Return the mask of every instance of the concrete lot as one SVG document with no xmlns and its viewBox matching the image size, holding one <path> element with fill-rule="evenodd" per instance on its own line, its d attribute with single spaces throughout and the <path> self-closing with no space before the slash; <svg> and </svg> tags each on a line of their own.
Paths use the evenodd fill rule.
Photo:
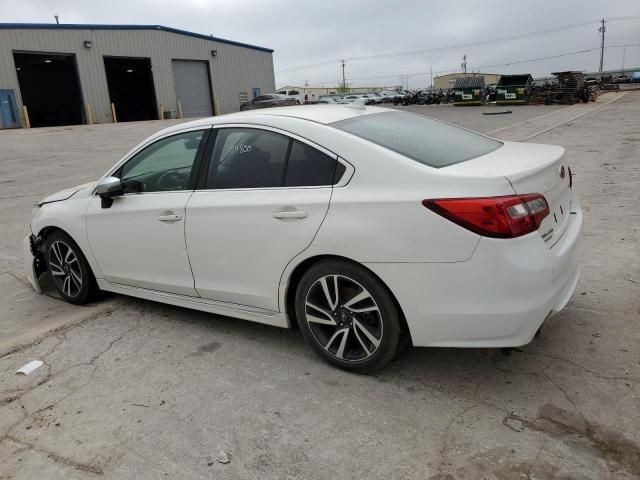
<svg viewBox="0 0 640 480">
<path fill-rule="evenodd" d="M 565 311 L 545 324 L 540 338 L 508 355 L 498 350 L 407 349 L 385 370 L 373 376 L 352 375 L 325 365 L 305 346 L 299 333 L 113 295 L 90 307 L 72 307 L 49 295 L 35 295 L 25 286 L 20 243 L 33 203 L 54 190 L 96 179 L 130 147 L 169 121 L 0 132 L 0 321 L 0 430 L 0 479 L 62 478 L 347 479 L 619 479 L 640 477 L 640 199 L 639 130 L 640 91 L 602 96 L 596 105 L 509 107 L 513 114 L 486 116 L 481 113 L 508 108 L 406 107 L 498 137 L 564 145 L 575 176 L 575 186 L 585 211 L 583 273 L 576 293 Z M 34 358 L 46 364 L 29 376 L 15 376 L 15 370 Z M 230 464 L 216 462 L 221 449 L 230 455 Z M 40 340 L 15 348 L 36 337 Z"/>
</svg>

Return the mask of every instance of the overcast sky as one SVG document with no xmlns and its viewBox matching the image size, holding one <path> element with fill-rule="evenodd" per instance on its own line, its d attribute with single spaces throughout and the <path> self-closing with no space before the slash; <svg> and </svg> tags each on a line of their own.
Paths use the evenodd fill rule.
<svg viewBox="0 0 640 480">
<path fill-rule="evenodd" d="M 600 40 L 597 23 L 586 24 L 594 19 L 631 16 L 635 18 L 607 22 L 605 69 L 621 68 L 623 64 L 627 67 L 640 67 L 640 0 L 538 0 L 534 1 L 474 0 L 441 1 L 317 0 L 312 2 L 279 0 L 0 0 L 0 22 L 52 22 L 56 13 L 63 23 L 159 24 L 273 48 L 277 87 L 290 85 L 334 86 L 341 75 L 338 59 L 345 58 L 347 82 L 354 86 L 399 86 L 401 75 L 409 75 L 409 87 L 414 88 L 425 87 L 430 81 L 429 73 L 459 71 L 463 55 L 467 54 L 467 70 L 502 73 L 531 73 L 535 76 L 544 76 L 554 71 L 571 69 L 593 71 L 598 69 Z M 487 44 L 488 41 L 554 29 L 568 25 L 581 25 L 540 35 Z M 596 50 L 557 58 L 508 66 L 503 64 L 569 53 L 589 49 Z M 389 55 L 376 58 L 358 59 L 375 55 Z"/>
</svg>

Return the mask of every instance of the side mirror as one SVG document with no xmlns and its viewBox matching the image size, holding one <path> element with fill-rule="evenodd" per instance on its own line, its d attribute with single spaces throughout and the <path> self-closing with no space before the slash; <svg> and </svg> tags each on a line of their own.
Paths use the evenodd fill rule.
<svg viewBox="0 0 640 480">
<path fill-rule="evenodd" d="M 101 197 L 102 203 L 102 208 L 110 208 L 113 202 L 113 197 L 122 195 L 124 191 L 120 178 L 110 176 L 99 180 L 96 186 L 96 194 Z"/>
<path fill-rule="evenodd" d="M 98 181 L 96 185 L 96 194 L 102 197 L 112 197 L 122 195 L 124 192 L 121 181 L 118 177 L 106 177 Z"/>
</svg>

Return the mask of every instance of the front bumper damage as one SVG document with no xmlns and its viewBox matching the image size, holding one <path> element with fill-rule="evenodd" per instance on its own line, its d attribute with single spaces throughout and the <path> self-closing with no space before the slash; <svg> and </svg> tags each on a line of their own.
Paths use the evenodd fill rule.
<svg viewBox="0 0 640 480">
<path fill-rule="evenodd" d="M 40 242 L 36 236 L 30 233 L 23 240 L 23 248 L 27 274 L 27 278 L 32 286 L 38 293 L 43 293 L 39 282 L 40 275 L 46 271 L 46 265 L 43 254 L 39 250 Z"/>
</svg>

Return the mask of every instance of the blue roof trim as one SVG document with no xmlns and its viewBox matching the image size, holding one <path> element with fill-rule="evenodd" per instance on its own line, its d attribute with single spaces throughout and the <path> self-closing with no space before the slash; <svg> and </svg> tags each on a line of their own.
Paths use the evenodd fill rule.
<svg viewBox="0 0 640 480">
<path fill-rule="evenodd" d="M 160 25 L 126 25 L 104 24 L 62 24 L 40 23 L 0 23 L 0 29 L 41 29 L 64 30 L 158 30 L 221 43 L 272 53 L 275 50 L 267 48 L 220 38 L 179 29 Z"/>
</svg>

